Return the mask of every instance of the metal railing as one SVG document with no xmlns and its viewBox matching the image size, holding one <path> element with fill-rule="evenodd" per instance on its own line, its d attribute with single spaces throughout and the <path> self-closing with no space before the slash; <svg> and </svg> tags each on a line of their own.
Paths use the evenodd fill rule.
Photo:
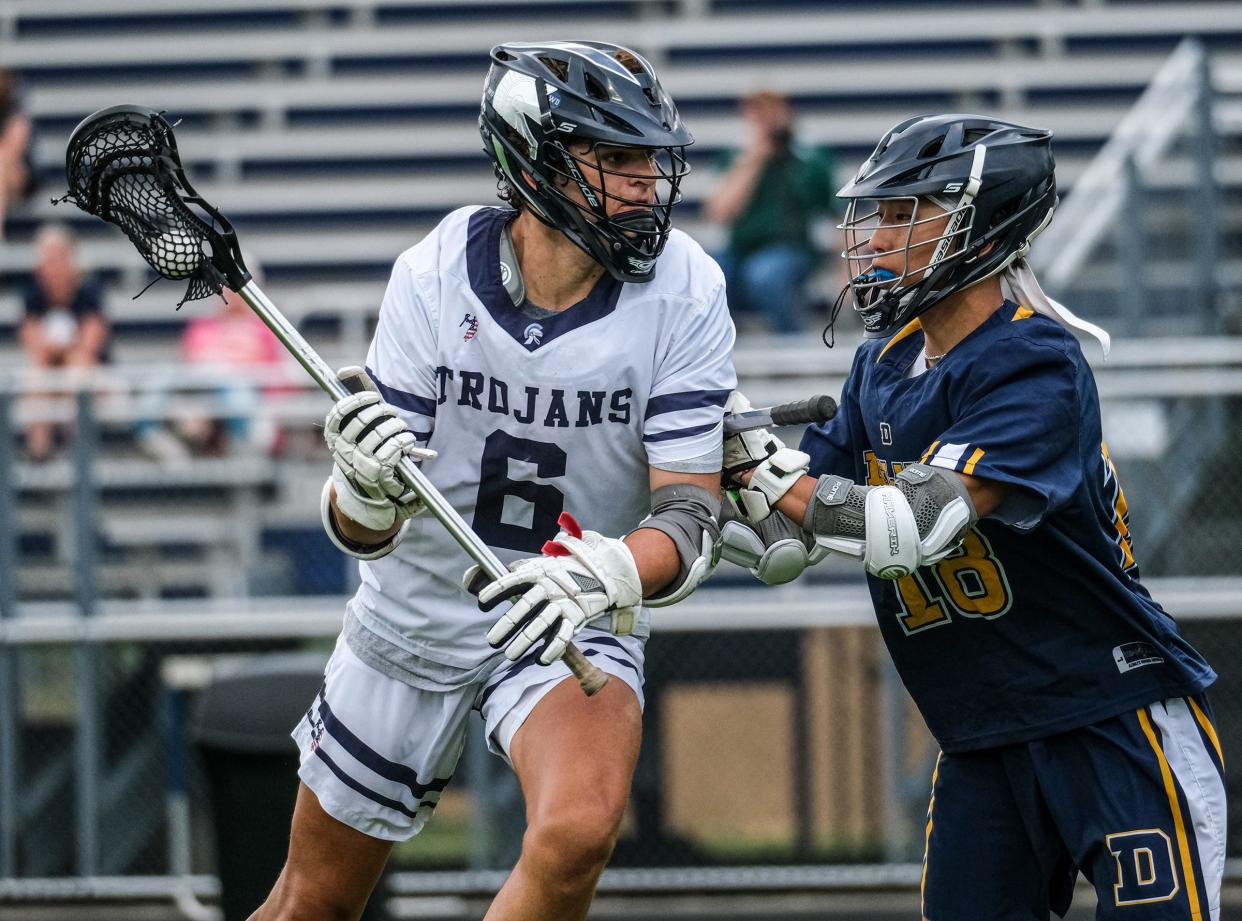
<svg viewBox="0 0 1242 921">
<path fill-rule="evenodd" d="M 0 466 L 15 473 L 0 482 L 0 521 L 21 521 L 18 499 L 31 489 L 59 491 L 75 524 L 71 542 L 73 584 L 56 600 L 22 602 L 17 595 L 17 528 L 0 528 L 0 690 L 7 681 L 10 692 L 0 694 L 0 878 L 16 876 L 16 818 L 36 793 L 17 780 L 25 756 L 17 742 L 21 722 L 14 665 L 31 650 L 58 649 L 73 653 L 73 742 L 64 767 L 73 775 L 74 879 L 64 881 L 67 892 L 100 875 L 101 857 L 111 850 L 99 834 L 103 803 L 116 801 L 119 782 L 100 770 L 104 696 L 100 692 L 100 661 L 109 649 L 129 646 L 159 648 L 223 641 L 255 645 L 330 637 L 339 627 L 343 597 L 221 597 L 178 600 L 110 597 L 98 575 L 109 564 L 100 557 L 93 519 L 99 519 L 100 490 L 160 475 L 168 483 L 202 483 L 198 464 L 180 471 L 149 462 L 101 460 L 94 437 L 102 430 L 122 428 L 143 414 L 132 395 L 161 377 L 158 367 L 103 372 L 96 377 L 67 375 L 9 380 L 0 397 Z M 682 605 L 661 612 L 660 625 L 664 637 L 768 630 L 805 638 L 817 631 L 868 628 L 874 619 L 861 585 L 809 581 L 773 590 L 747 590 L 735 583 L 706 587 Z M 1106 414 L 1120 407 L 1153 406 L 1161 413 L 1178 402 L 1235 399 L 1242 391 L 1242 341 L 1213 339 L 1119 341 L 1109 362 L 1095 362 Z M 768 345 L 751 342 L 735 356 L 745 388 L 760 404 L 838 390 L 850 356 L 783 345 L 778 366 Z M 52 388 L 68 392 L 58 418 L 77 421 L 71 458 L 49 466 L 15 461 L 13 424 L 30 416 L 14 412 L 13 401 Z M 1191 625 L 1242 618 L 1242 586 L 1235 569 L 1216 579 L 1149 579 L 1155 596 Z M 879 776 L 898 819 L 884 821 L 881 851 L 897 861 L 909 856 L 910 823 L 927 780 L 918 768 L 908 768 L 899 731 L 885 735 L 885 766 Z M 202 874 L 189 853 L 186 810 L 171 808 L 151 820 L 167 823 L 169 893 L 203 893 Z M 291 388 L 278 403 L 256 407 L 290 425 L 310 425 L 322 417 L 325 400 L 282 371 L 256 377 L 255 384 Z M 197 409 L 213 407 L 211 391 L 220 385 L 219 371 L 182 372 L 176 386 Z M 322 475 L 321 447 L 309 457 L 266 460 L 273 482 L 288 475 L 287 465 L 303 464 Z M 888 668 L 878 699 L 886 713 L 901 712 L 902 691 Z M 1161 466 L 1181 448 L 1175 432 L 1142 449 Z M 1194 530 L 1183 515 L 1169 524 L 1181 545 Z M 1160 492 L 1130 497 L 1137 508 L 1165 505 Z M 853 570 L 824 564 L 827 579 L 840 578 Z M 314 528 L 317 516 L 307 501 L 303 519 Z M 46 881 L 19 891 L 43 891 L 57 884 Z M 727 607 L 731 617 L 723 626 L 717 612 Z M 478 803 L 482 816 L 499 804 Z M 1137 529 L 1141 549 L 1150 530 Z M 253 516 L 242 529 L 258 527 Z"/>
<path fill-rule="evenodd" d="M 1184 260 L 1185 271 L 1176 272 L 1179 285 L 1189 275 L 1193 311 L 1179 310 L 1179 328 L 1205 334 L 1215 333 L 1221 324 L 1218 308 L 1218 290 L 1228 282 L 1221 262 L 1220 227 L 1222 211 L 1218 191 L 1218 134 L 1225 122 L 1214 117 L 1215 95 L 1210 57 L 1198 39 L 1184 39 L 1074 184 L 1051 225 L 1036 242 L 1029 260 L 1047 289 L 1059 296 L 1082 278 L 1084 268 L 1104 244 L 1115 243 L 1117 267 L 1124 279 L 1119 332 L 1137 336 L 1149 330 L 1150 290 L 1155 280 L 1150 264 L 1159 253 L 1149 238 L 1157 223 L 1149 215 L 1156 203 L 1155 193 L 1164 186 L 1157 178 L 1176 146 L 1189 144 L 1191 176 L 1183 202 L 1193 254 Z"/>
</svg>

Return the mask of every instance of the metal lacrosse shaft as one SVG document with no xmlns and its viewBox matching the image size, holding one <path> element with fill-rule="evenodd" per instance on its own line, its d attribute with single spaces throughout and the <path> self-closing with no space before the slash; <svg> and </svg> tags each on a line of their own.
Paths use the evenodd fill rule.
<svg viewBox="0 0 1242 921">
<path fill-rule="evenodd" d="M 492 581 L 510 572 L 431 483 L 412 459 L 403 455 L 396 469 L 404 483 L 417 494 L 426 507 Z M 240 295 L 319 386 L 337 401 L 349 395 L 350 391 L 307 341 L 285 317 L 252 279 L 237 291 Z M 562 657 L 588 696 L 593 696 L 608 682 L 608 675 L 588 661 L 576 645 L 570 643 Z"/>
</svg>

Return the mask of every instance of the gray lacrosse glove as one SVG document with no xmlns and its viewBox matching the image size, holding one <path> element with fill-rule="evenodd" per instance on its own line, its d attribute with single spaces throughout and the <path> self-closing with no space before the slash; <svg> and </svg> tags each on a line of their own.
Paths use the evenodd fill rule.
<svg viewBox="0 0 1242 921">
<path fill-rule="evenodd" d="M 830 551 L 816 544 L 813 536 L 804 532 L 800 526 L 780 512 L 767 515 L 762 521 L 754 522 L 739 514 L 733 500 L 727 496 L 722 503 L 721 554 L 723 558 L 748 569 L 758 579 L 768 585 L 784 584 L 797 578 L 804 570 L 825 558 Z"/>
</svg>

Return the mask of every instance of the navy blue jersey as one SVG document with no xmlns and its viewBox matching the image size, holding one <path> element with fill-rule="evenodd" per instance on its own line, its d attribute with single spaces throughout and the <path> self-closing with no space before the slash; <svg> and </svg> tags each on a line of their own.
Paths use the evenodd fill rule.
<svg viewBox="0 0 1242 921">
<path fill-rule="evenodd" d="M 1076 340 L 1054 321 L 1008 302 L 927 372 L 910 378 L 907 373 L 922 351 L 924 337 L 917 320 L 887 340 L 867 341 L 857 352 L 834 420 L 806 430 L 801 448 L 810 454 L 812 475 L 832 473 L 872 485 L 888 482 L 908 463 L 919 462 L 1012 485 L 1002 505 L 971 529 L 955 555 L 897 581 L 867 577 L 882 633 L 900 675 L 944 751 L 964 751 L 1029 740 L 1087 725 L 1165 698 L 1195 695 L 1216 676 L 1140 583 L 1131 544 L 1125 498 L 1103 441 L 1096 383 Z"/>
</svg>

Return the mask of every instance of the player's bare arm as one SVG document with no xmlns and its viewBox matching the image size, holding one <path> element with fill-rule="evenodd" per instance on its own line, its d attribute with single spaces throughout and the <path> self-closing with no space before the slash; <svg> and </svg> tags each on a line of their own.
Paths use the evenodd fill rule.
<svg viewBox="0 0 1242 921">
<path fill-rule="evenodd" d="M 645 598 L 656 596 L 678 578 L 683 565 L 683 558 L 673 537 L 658 528 L 641 526 L 626 537 L 625 541 L 633 553 L 643 586 Z M 715 498 L 719 496 L 719 474 L 687 474 L 650 467 L 649 475 L 653 496 L 666 487 L 686 486 L 701 490 Z"/>
</svg>

